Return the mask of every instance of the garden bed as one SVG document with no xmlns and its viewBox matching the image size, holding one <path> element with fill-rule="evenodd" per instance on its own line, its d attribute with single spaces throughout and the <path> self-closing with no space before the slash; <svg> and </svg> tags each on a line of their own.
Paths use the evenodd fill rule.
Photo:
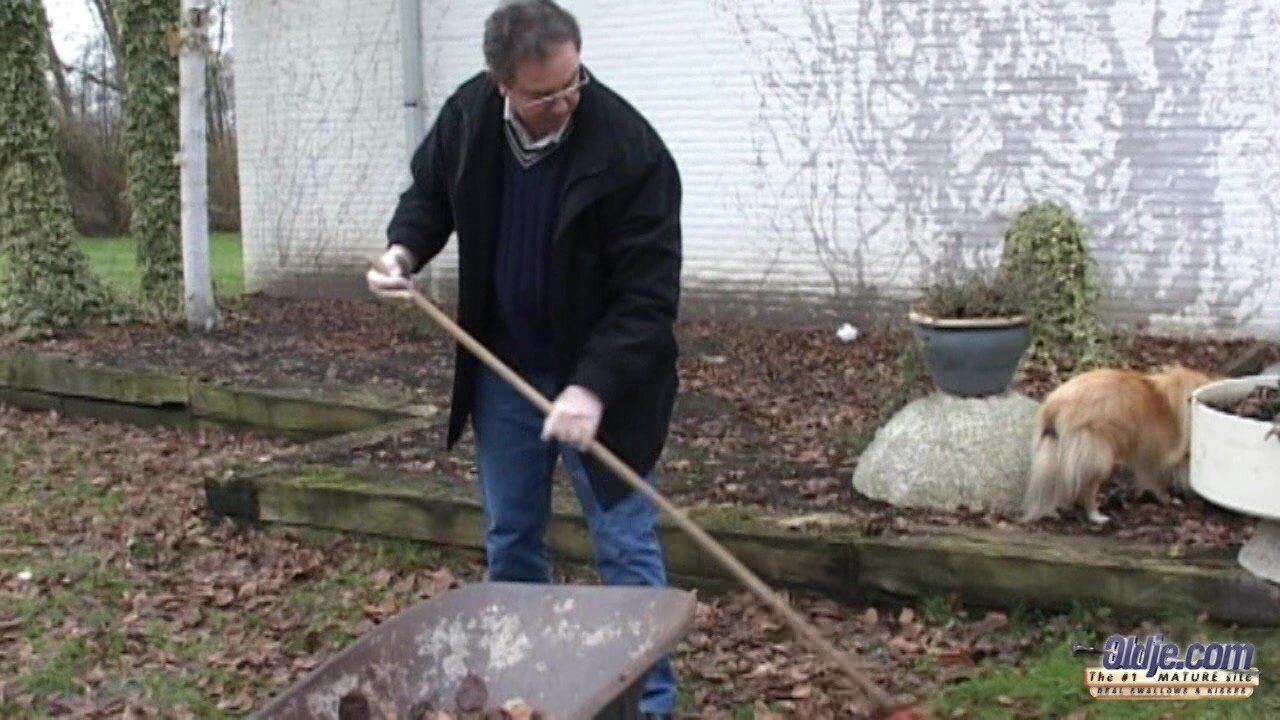
<svg viewBox="0 0 1280 720">
<path fill-rule="evenodd" d="M 680 325 L 682 390 L 662 471 L 665 492 L 683 504 L 752 506 L 792 514 L 837 512 L 869 534 L 923 524 L 1002 529 L 1011 519 L 982 513 L 943 513 L 903 510 L 860 496 L 850 480 L 859 454 L 878 426 L 899 405 L 932 390 L 927 378 L 910 375 L 903 356 L 912 341 L 908 332 L 864 328 L 855 343 L 841 343 L 832 329 L 776 329 L 727 323 L 693 322 Z M 210 336 L 193 336 L 178 328 L 135 326 L 98 328 L 42 341 L 31 346 L 128 368 L 159 368 L 193 377 L 261 386 L 307 383 L 368 387 L 435 407 L 446 407 L 453 361 L 453 341 L 416 308 L 367 301 L 283 299 L 249 296 L 225 308 L 226 327 Z M 1183 549 L 1231 547 L 1249 535 L 1253 520 L 1219 509 L 1193 496 L 1166 507 L 1134 495 L 1124 483 L 1106 485 L 1102 510 L 1114 519 L 1101 529 L 1073 518 L 1041 520 L 1030 528 L 1037 532 L 1098 535 Z M 469 433 L 453 453 L 444 452 L 444 418 L 326 459 L 357 466 L 439 472 L 465 480 L 475 474 Z M 1118 339 L 1125 365 L 1146 368 L 1170 362 L 1221 370 L 1255 344 L 1245 340 L 1210 342 L 1134 335 Z M 1015 389 L 1039 400 L 1056 380 L 1031 366 L 1015 379 Z M 1272 346 L 1253 359 L 1262 363 L 1280 361 L 1280 347 Z"/>
<path fill-rule="evenodd" d="M 2 409 L 0 435 L 21 440 L 36 431 L 37 460 L 0 463 L 17 481 L 52 473 L 56 479 L 8 498 L 14 545 L 0 559 L 0 596 L 29 608 L 17 623 L 0 621 L 2 655 L 26 659 L 0 682 L 0 708 L 28 705 L 109 715 L 131 707 L 242 710 L 265 699 L 267 681 L 281 687 L 362 628 L 460 579 L 479 576 L 477 561 L 422 564 L 422 551 L 374 550 L 350 537 L 321 552 L 272 534 L 245 533 L 205 523 L 196 475 L 228 477 L 190 454 L 237 462 L 238 472 L 273 471 L 287 457 L 328 458 L 346 468 L 409 478 L 430 474 L 473 503 L 469 444 L 445 455 L 440 416 L 396 410 L 444 404 L 453 344 L 410 310 L 366 303 L 249 298 L 230 308 L 228 328 L 208 338 L 156 327 L 103 328 L 26 345 L 100 363 L 97 374 L 118 378 L 119 402 L 142 402 L 174 413 L 203 386 L 239 385 L 247 399 L 297 388 L 290 402 L 313 397 L 318 408 L 370 385 L 393 404 L 350 402 L 365 413 L 351 422 L 369 428 L 303 446 L 272 442 L 221 455 L 205 439 L 185 447 L 173 430 L 149 431 Z M 1000 564 L 982 564 L 981 553 L 994 552 L 1027 568 L 1043 590 L 1067 568 L 1083 578 L 1099 564 L 1098 588 L 1142 587 L 1136 608 L 1224 606 L 1230 616 L 1275 606 L 1270 590 L 1244 576 L 1222 553 L 1185 563 L 1175 558 L 1197 545 L 1214 552 L 1236 541 L 1247 526 L 1190 503 L 1160 515 L 1150 502 L 1117 513 L 1115 526 L 1098 531 L 1067 521 L 1041 522 L 1039 543 L 1001 532 L 999 517 L 902 512 L 858 498 L 848 486 L 859 448 L 893 402 L 929 391 L 927 380 L 904 385 L 898 364 L 907 336 L 870 331 L 848 346 L 827 330 L 772 330 L 706 323 L 681 326 L 684 388 L 665 474 L 672 496 L 692 505 L 743 505 L 788 515 L 839 512 L 842 535 L 867 552 L 846 557 L 852 584 L 861 576 L 924 604 L 908 612 L 796 597 L 797 606 L 843 647 L 858 648 L 878 665 L 877 675 L 895 692 L 930 698 L 949 680 L 971 676 L 983 659 L 1014 660 L 1043 640 L 1047 626 L 1028 627 L 1017 612 L 967 614 L 952 607 L 946 583 L 963 584 L 974 574 L 1004 583 L 1011 577 Z M 747 595 L 737 593 L 707 600 L 679 662 L 691 706 L 701 717 L 731 717 L 750 706 L 810 717 L 853 717 L 858 696 L 802 647 Z M 1248 344 L 1179 342 L 1139 337 L 1123 345 L 1131 365 L 1177 361 L 1220 368 Z M 792 559 L 774 572 L 809 571 L 822 562 L 820 528 L 815 548 L 799 532 L 770 550 L 769 541 L 740 534 L 733 548 L 754 565 Z M 90 617 L 126 615 L 123 640 L 101 629 L 42 623 L 50 599 L 58 603 L 90 603 Z M 147 569 L 122 597 L 117 577 L 59 568 L 118 562 Z M 158 394 L 109 368 L 162 370 Z M 1038 398 L 1052 383 L 1033 370 L 1017 380 L 1019 389 Z M 311 627 L 324 597 L 341 603 L 319 634 Z M 1102 537 L 1063 543 L 1062 534 L 1115 535 L 1115 546 Z M 991 531 L 947 532 L 957 524 L 998 528 Z M 102 487 L 112 490 L 103 508 L 91 503 Z M 201 598 L 193 611 L 175 601 L 183 596 Z M 17 399 L 68 402 L 31 393 Z M 413 505 L 424 508 L 420 487 L 413 491 Z M 1148 545 L 1131 557 L 1135 536 Z M 1167 555 L 1149 545 L 1174 544 Z M 364 491 L 349 484 L 328 490 Z M 1111 503 L 1133 503 L 1119 493 Z"/>
<path fill-rule="evenodd" d="M 426 541 L 453 548 L 483 549 L 483 519 L 463 452 L 422 461 L 420 470 L 353 463 L 358 450 L 426 431 L 439 432 L 438 408 L 428 403 L 411 403 L 401 394 L 322 385 L 302 385 L 289 388 L 235 386 L 167 371 L 127 370 L 40 352 L 11 352 L 0 356 L 0 400 L 72 414 L 194 428 L 230 424 L 301 436 L 309 442 L 226 469 L 205 481 L 207 508 L 212 514 L 272 525 L 290 525 Z M 967 602 L 1009 609 L 1018 603 L 1061 610 L 1078 601 L 1099 602 L 1129 616 L 1145 613 L 1153 602 L 1233 621 L 1280 625 L 1276 589 L 1245 575 L 1222 547 L 1166 546 L 1122 538 L 967 527 L 950 517 L 934 523 L 911 522 L 912 513 L 888 513 L 893 521 L 874 524 L 851 512 L 799 516 L 747 504 L 714 505 L 691 503 L 695 519 L 770 582 L 844 598 L 878 594 L 918 597 L 934 593 L 953 594 Z M 664 519 L 663 536 L 671 572 L 696 586 L 723 587 L 726 573 Z M 577 504 L 559 486 L 551 541 L 556 553 L 585 563 L 594 557 Z"/>
<path fill-rule="evenodd" d="M 834 478 L 826 468 L 752 454 L 757 461 L 748 468 L 704 464 L 684 439 L 676 439 L 662 468 L 664 493 L 680 507 L 709 507 L 759 506 L 780 514 L 840 516 L 839 525 L 873 536 L 887 532 L 906 533 L 916 527 L 957 527 L 1000 530 L 1017 528 L 1043 534 L 1109 537 L 1137 543 L 1169 546 L 1173 554 L 1200 548 L 1229 548 L 1244 542 L 1252 531 L 1256 519 L 1219 508 L 1194 495 L 1163 505 L 1148 497 L 1138 497 L 1123 477 L 1103 487 L 1100 506 L 1113 520 L 1102 527 L 1076 517 L 1048 518 L 1024 527 L 1003 513 L 963 511 L 950 512 L 901 508 L 863 496 L 851 488 L 846 473 Z M 316 461 L 404 473 L 441 473 L 473 481 L 474 464 L 469 453 L 441 454 L 438 448 L 442 437 L 440 428 L 420 426 L 400 434 L 313 457 Z M 568 478 L 560 468 L 556 480 L 567 488 Z M 761 488 L 743 487 L 758 482 Z"/>
</svg>

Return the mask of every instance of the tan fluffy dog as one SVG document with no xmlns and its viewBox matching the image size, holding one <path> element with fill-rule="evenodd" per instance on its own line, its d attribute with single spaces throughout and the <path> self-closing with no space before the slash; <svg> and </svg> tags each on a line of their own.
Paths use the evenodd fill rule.
<svg viewBox="0 0 1280 720">
<path fill-rule="evenodd" d="M 1149 373 L 1120 369 L 1100 369 L 1079 374 L 1050 393 L 1040 407 L 1033 445 L 1033 462 L 1025 495 L 1023 522 L 1030 522 L 1062 508 L 1080 505 L 1091 522 L 1101 524 L 1110 519 L 1098 510 L 1098 490 L 1120 465 L 1130 468 L 1139 488 L 1151 492 L 1161 503 L 1169 503 L 1171 486 L 1185 491 L 1188 481 L 1190 394 L 1213 378 L 1201 372 L 1174 364 Z"/>
</svg>

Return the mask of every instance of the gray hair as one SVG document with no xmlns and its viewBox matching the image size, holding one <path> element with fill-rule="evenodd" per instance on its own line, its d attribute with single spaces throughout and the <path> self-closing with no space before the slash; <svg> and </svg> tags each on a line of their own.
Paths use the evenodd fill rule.
<svg viewBox="0 0 1280 720">
<path fill-rule="evenodd" d="M 579 52 L 582 44 L 580 28 L 573 15 L 551 0 L 503 0 L 487 19 L 484 27 L 483 48 L 485 60 L 491 74 L 497 81 L 509 83 L 514 79 L 517 65 L 527 58 L 545 59 L 551 47 L 571 41 Z"/>
</svg>

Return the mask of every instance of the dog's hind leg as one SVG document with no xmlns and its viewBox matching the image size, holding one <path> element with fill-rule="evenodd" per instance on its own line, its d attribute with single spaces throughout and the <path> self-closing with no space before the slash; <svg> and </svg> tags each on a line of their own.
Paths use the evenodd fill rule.
<svg viewBox="0 0 1280 720">
<path fill-rule="evenodd" d="M 1189 457 L 1183 455 L 1169 467 L 1167 471 L 1171 486 L 1175 489 L 1182 495 L 1187 496 L 1191 494 L 1191 490 L 1189 476 Z"/>
<path fill-rule="evenodd" d="M 1167 505 L 1171 503 L 1172 499 L 1168 489 L 1169 482 L 1171 483 L 1176 470 L 1172 469 L 1161 471 L 1154 470 L 1146 467 L 1139 467 L 1134 470 L 1136 484 L 1139 490 L 1143 490 L 1149 493 L 1162 505 Z"/>
<path fill-rule="evenodd" d="M 1099 507 L 1098 497 L 1101 486 L 1109 478 L 1109 473 L 1100 473 L 1095 470 L 1085 477 L 1081 486 L 1081 503 L 1088 519 L 1092 523 L 1100 525 L 1108 522 L 1110 518 L 1100 512 Z"/>
</svg>

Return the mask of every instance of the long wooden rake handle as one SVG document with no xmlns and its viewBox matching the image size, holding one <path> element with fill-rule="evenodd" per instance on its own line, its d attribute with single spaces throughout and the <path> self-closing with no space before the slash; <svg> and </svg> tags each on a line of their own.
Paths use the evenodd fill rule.
<svg viewBox="0 0 1280 720">
<path fill-rule="evenodd" d="M 598 441 L 592 440 L 588 450 L 637 491 L 643 493 L 665 512 L 704 549 L 748 588 L 783 617 L 796 632 L 811 643 L 817 650 L 857 683 L 880 711 L 894 710 L 894 702 L 887 693 L 871 681 L 848 656 L 837 649 L 778 595 L 722 546 Z M 409 297 L 435 321 L 493 370 L 505 379 L 545 414 L 551 413 L 552 403 L 477 341 L 417 290 L 409 287 Z"/>
</svg>

